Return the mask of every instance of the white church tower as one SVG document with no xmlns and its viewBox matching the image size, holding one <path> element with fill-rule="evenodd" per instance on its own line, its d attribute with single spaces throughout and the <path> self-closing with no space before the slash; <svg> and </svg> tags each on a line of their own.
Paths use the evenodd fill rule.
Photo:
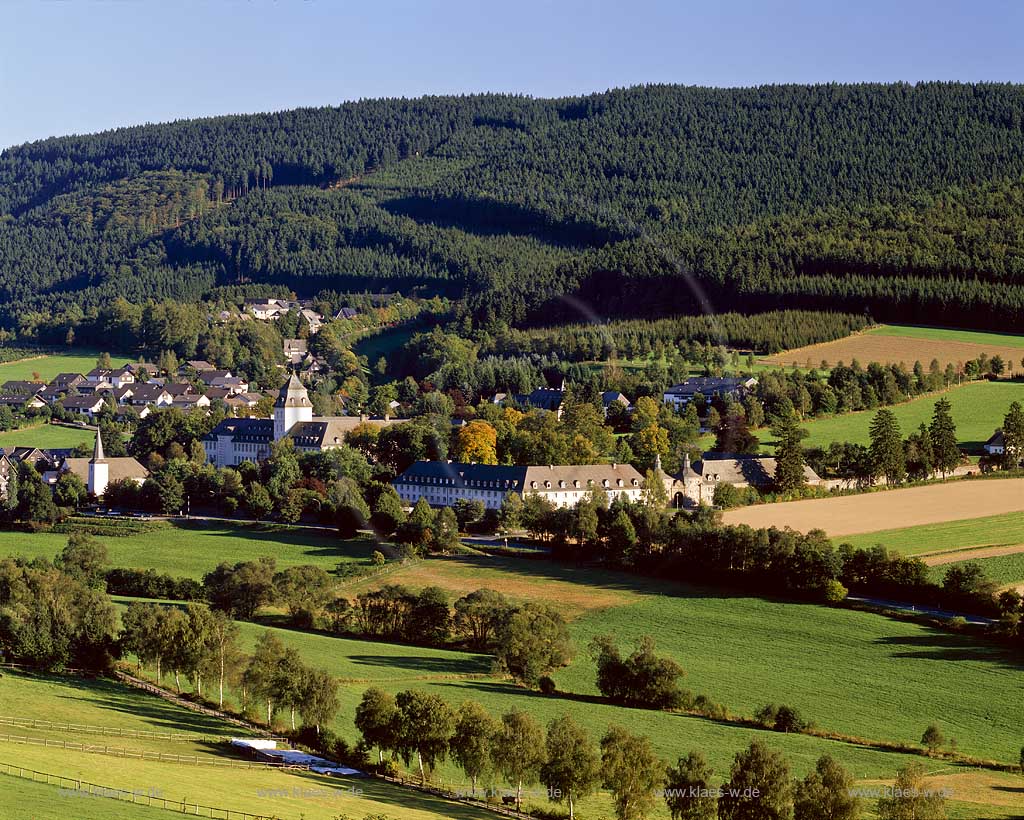
<svg viewBox="0 0 1024 820">
<path fill-rule="evenodd" d="M 313 407 L 306 389 L 293 373 L 286 385 L 281 390 L 274 406 L 274 441 L 279 440 L 285 436 L 296 423 L 311 421 L 313 417 Z"/>
<path fill-rule="evenodd" d="M 98 498 L 104 494 L 109 482 L 109 464 L 105 459 L 100 431 L 97 426 L 93 457 L 88 462 L 87 488 L 90 494 Z"/>
</svg>

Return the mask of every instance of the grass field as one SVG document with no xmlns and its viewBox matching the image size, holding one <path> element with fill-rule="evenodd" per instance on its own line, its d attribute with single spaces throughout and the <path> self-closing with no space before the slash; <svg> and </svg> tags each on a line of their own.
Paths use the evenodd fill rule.
<svg viewBox="0 0 1024 820">
<path fill-rule="evenodd" d="M 220 769 L 183 764 L 121 759 L 112 756 L 13 743 L 0 739 L 0 761 L 127 790 L 159 789 L 162 797 L 298 820 L 299 816 L 313 820 L 334 820 L 340 813 L 363 817 L 370 814 L 417 820 L 449 818 L 484 819 L 488 813 L 377 781 L 351 778 L 331 778 L 266 769 Z M 227 737 L 245 732 L 235 727 L 172 705 L 156 697 L 108 681 L 5 673 L 0 680 L 0 702 L 4 711 L 16 708 L 18 716 L 55 720 L 54 707 L 60 708 L 60 719 L 90 725 L 96 724 L 165 731 L 195 730 Z M 94 814 L 77 814 L 79 803 L 64 803 L 64 817 L 121 817 L 114 801 L 68 797 L 87 805 Z M 155 747 L 167 752 L 205 755 L 212 759 L 225 756 L 217 744 L 198 744 L 193 748 L 174 742 Z M 157 741 L 112 738 L 109 743 L 134 750 L 154 748 Z M 0 789 L 14 790 L 24 782 L 0 775 Z M 34 792 L 40 799 L 59 798 L 59 792 L 51 786 L 52 792 Z M 40 731 L 19 729 L 10 733 L 41 736 Z M 160 817 L 164 814 L 156 811 L 128 816 Z M 12 817 L 0 802 L 0 818 Z M 87 735 L 64 736 L 69 740 L 82 741 Z M 361 794 L 344 793 L 352 787 L 363 790 Z M 300 796 L 295 790 L 310 790 Z"/>
<path fill-rule="evenodd" d="M 0 364 L 0 384 L 10 380 L 32 380 L 36 374 L 45 381 L 51 381 L 58 373 L 67 372 L 84 374 L 95 368 L 99 352 L 77 349 L 72 352 L 51 354 Z M 116 354 L 111 352 L 112 363 L 116 366 L 136 360 L 137 356 L 129 354 Z"/>
<path fill-rule="evenodd" d="M 1015 512 L 1005 514 L 909 527 L 875 531 L 844 537 L 843 541 L 859 548 L 865 548 L 879 544 L 906 555 L 956 551 L 964 549 L 1015 545 L 1024 543 L 1024 512 Z"/>
<path fill-rule="evenodd" d="M 969 452 L 979 453 L 982 445 L 1001 424 L 1012 401 L 1024 401 L 1024 381 L 999 381 L 995 382 L 973 382 L 941 393 L 922 396 L 908 402 L 891 406 L 905 437 L 916 430 L 921 423 L 930 423 L 935 403 L 942 396 L 950 402 L 960 445 Z M 870 423 L 877 410 L 867 410 L 807 421 L 802 426 L 810 433 L 803 443 L 805 447 L 821 446 L 826 448 L 832 441 L 868 444 Z M 773 446 L 770 434 L 763 433 L 761 443 Z"/>
<path fill-rule="evenodd" d="M 496 713 L 517 705 L 546 720 L 568 710 L 598 735 L 608 723 L 619 721 L 650 734 L 661 754 L 673 756 L 699 746 L 721 767 L 752 731 L 691 717 L 676 717 L 594 703 L 594 667 L 585 646 L 595 634 L 614 633 L 624 644 L 648 633 L 688 671 L 687 686 L 727 705 L 734 713 L 749 714 L 768 701 L 791 703 L 824 728 L 852 735 L 915 743 L 927 724 L 937 719 L 966 753 L 1014 761 L 1021 746 L 1016 716 L 1022 665 L 1003 649 L 973 644 L 974 639 L 868 613 L 721 595 L 687 587 L 587 570 L 586 583 L 608 598 L 605 607 L 572 610 L 578 615 L 571 625 L 579 652 L 574 664 L 554 675 L 560 688 L 582 697 L 548 698 L 496 679 L 475 676 L 487 668 L 472 655 L 349 640 L 277 630 L 279 636 L 341 677 L 360 680 L 345 686 L 343 714 L 336 728 L 352 740 L 355 736 L 349 717 L 369 680 L 394 691 L 412 684 L 438 692 L 453 703 L 474 698 Z M 503 585 L 480 580 L 496 588 L 549 602 L 561 596 L 573 570 L 543 561 L 502 558 Z M 785 745 L 799 769 L 807 768 L 826 746 L 864 776 L 889 766 L 886 755 L 806 737 L 769 734 L 769 741 Z M 466 588 L 466 574 L 476 565 L 487 574 L 490 558 L 460 558 L 424 562 L 437 567 L 428 580 L 459 594 Z M 424 579 L 420 565 L 388 575 L 388 582 L 418 586 Z"/>
<path fill-rule="evenodd" d="M 1019 372 L 1024 369 L 1020 362 L 1024 355 L 1024 336 L 915 326 L 883 325 L 834 341 L 795 349 L 761 359 L 763 363 L 818 367 L 823 360 L 831 364 L 842 361 L 849 365 L 854 358 L 865 366 L 870 362 L 891 363 L 903 363 L 909 368 L 918 360 L 927 368 L 933 359 L 937 359 L 942 367 L 947 363 L 959 364 L 975 358 L 984 353 L 990 357 L 999 354 L 1007 364 L 1007 372 Z"/>
<path fill-rule="evenodd" d="M 1024 586 L 1024 552 L 1016 554 L 982 558 L 966 559 L 981 566 L 987 577 L 1001 587 L 1019 587 Z M 953 567 L 963 565 L 966 561 L 941 564 L 931 567 L 930 575 L 934 581 L 941 582 L 947 570 Z"/>
<path fill-rule="evenodd" d="M 110 820 L 169 820 L 172 811 L 142 805 L 91 796 L 86 793 L 75 794 L 70 792 L 56 784 L 48 785 L 42 781 L 34 782 L 28 779 L 3 774 L 0 766 L 0 802 L 5 820 Z M 11 762 L 21 765 L 5 748 L 0 754 L 0 763 Z M 175 816 L 181 817 L 180 812 L 174 812 Z"/>
<path fill-rule="evenodd" d="M 82 443 L 93 444 L 95 433 L 91 430 L 84 430 L 49 424 L 39 424 L 12 431 L 0 432 L 0 447 L 31 446 L 43 449 L 52 448 L 72 448 Z"/>
<path fill-rule="evenodd" d="M 199 579 L 222 561 L 233 563 L 265 556 L 275 556 L 278 568 L 303 564 L 315 564 L 330 572 L 338 563 L 366 561 L 377 547 L 377 541 L 367 536 L 343 541 L 330 531 L 256 524 L 249 525 L 214 522 L 208 524 L 179 522 L 169 527 L 124 537 L 99 537 L 106 546 L 112 566 L 150 568 L 176 576 L 185 576 Z M 0 556 L 15 555 L 53 557 L 67 543 L 67 536 L 55 533 L 0 532 Z"/>
<path fill-rule="evenodd" d="M 965 513 L 980 519 L 1005 513 L 1024 511 L 1024 478 L 1001 479 L 962 479 L 926 485 L 850 495 L 756 505 L 725 511 L 722 519 L 728 524 L 746 524 L 753 527 L 788 527 L 803 532 L 820 528 L 834 537 L 863 534 L 869 539 L 882 530 L 891 530 L 964 520 Z"/>
</svg>

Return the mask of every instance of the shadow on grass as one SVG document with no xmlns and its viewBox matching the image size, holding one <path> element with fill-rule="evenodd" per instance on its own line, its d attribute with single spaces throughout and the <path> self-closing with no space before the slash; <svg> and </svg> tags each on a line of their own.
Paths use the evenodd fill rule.
<svg viewBox="0 0 1024 820">
<path fill-rule="evenodd" d="M 424 656 L 406 655 L 396 656 L 352 655 L 348 658 L 354 664 L 391 669 L 401 669 L 415 672 L 454 675 L 477 674 L 486 674 L 491 671 L 492 659 L 487 656 L 474 656 L 463 658 L 452 658 L 436 656 Z"/>
<path fill-rule="evenodd" d="M 254 523 L 250 524 L 234 524 L 218 521 L 208 523 L 191 522 L 176 522 L 175 528 L 192 531 L 214 538 L 242 538 L 255 543 L 290 548 L 302 548 L 303 554 L 313 557 L 332 557 L 355 560 L 369 558 L 378 545 L 376 540 L 365 535 L 350 539 L 343 539 L 325 531 L 317 531 L 306 529 L 300 526 L 292 527 Z"/>
<path fill-rule="evenodd" d="M 156 696 L 107 679 L 5 671 L 5 675 L 16 676 L 26 680 L 51 683 L 71 691 L 67 694 L 54 694 L 55 697 L 84 703 L 96 709 L 128 714 L 147 723 L 149 727 L 140 727 L 147 731 L 174 732 L 192 732 L 201 734 L 229 736 L 232 732 L 236 734 L 242 729 L 230 727 L 216 719 L 172 704 Z M 49 719 L 48 714 L 22 716 Z M 73 721 L 90 724 L 88 719 Z"/>
<path fill-rule="evenodd" d="M 898 658 L 916 658 L 930 660 L 959 661 L 972 661 L 992 663 L 1017 671 L 1024 671 L 1024 662 L 1009 649 L 995 644 L 979 643 L 977 638 L 943 631 L 932 627 L 923 627 L 923 634 L 886 636 L 875 639 L 876 644 L 895 648 L 904 647 L 893 652 L 892 656 Z"/>
</svg>

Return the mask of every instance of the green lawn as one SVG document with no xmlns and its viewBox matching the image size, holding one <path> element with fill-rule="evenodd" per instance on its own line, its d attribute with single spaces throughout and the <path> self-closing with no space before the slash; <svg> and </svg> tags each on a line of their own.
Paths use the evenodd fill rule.
<svg viewBox="0 0 1024 820">
<path fill-rule="evenodd" d="M 1024 552 L 1014 554 L 986 558 L 972 559 L 973 563 L 979 564 L 985 572 L 986 576 L 1000 586 L 1024 584 Z M 930 575 L 934 581 L 941 583 L 947 570 L 955 566 L 962 566 L 966 561 L 933 566 L 930 570 Z"/>
<path fill-rule="evenodd" d="M 950 401 L 960 444 L 970 451 L 979 451 L 981 446 L 1001 423 L 1012 401 L 1024 401 L 1024 381 L 985 382 L 969 383 L 940 394 L 932 394 L 890 407 L 898 419 L 904 437 L 910 434 L 923 422 L 930 422 L 935 402 L 944 397 Z M 803 426 L 810 434 L 803 442 L 805 447 L 826 446 L 833 441 L 869 444 L 869 424 L 877 411 L 867 410 L 808 421 Z M 763 443 L 772 445 L 770 433 L 759 431 Z"/>
<path fill-rule="evenodd" d="M 0 432 L 0 447 L 29 446 L 45 449 L 50 448 L 72 448 L 82 443 L 93 444 L 95 433 L 91 430 L 76 429 L 57 425 L 45 424 L 41 424 L 6 432 Z"/>
<path fill-rule="evenodd" d="M 1024 543 L 1024 512 L 1015 512 L 1000 515 L 903 528 L 891 529 L 855 535 L 844 536 L 839 540 L 860 548 L 865 548 L 879 544 L 907 555 L 981 547 Z"/>
<path fill-rule="evenodd" d="M 1024 348 L 1024 335 L 1007 334 L 992 332 L 921 326 L 891 325 L 879 325 L 863 332 L 867 334 L 906 337 L 940 341 L 952 341 L 981 344 L 989 344 L 994 347 L 1015 347 Z"/>
<path fill-rule="evenodd" d="M 99 537 L 107 548 L 113 566 L 150 568 L 176 576 L 184 576 L 200 579 L 222 561 L 233 563 L 265 556 L 275 556 L 278 568 L 303 564 L 315 564 L 331 572 L 338 563 L 367 561 L 378 543 L 368 536 L 344 541 L 329 531 L 255 524 L 245 526 L 213 521 L 207 527 L 199 522 L 180 522 L 169 527 L 124 537 Z M 0 532 L 0 556 L 17 555 L 53 557 L 66 543 L 68 536 L 54 533 Z"/>
<path fill-rule="evenodd" d="M 128 795 L 124 802 L 83 793 L 73 793 L 68 790 L 75 787 L 65 781 L 63 788 L 54 779 L 51 785 L 44 784 L 42 775 L 35 775 L 40 779 L 35 782 L 26 778 L 6 775 L 0 766 L 0 806 L 4 806 L 4 820 L 121 820 L 168 820 L 173 810 L 147 807 L 143 804 L 132 804 Z M 16 755 L 4 754 L 4 762 L 18 763 Z M 180 818 L 180 811 L 173 813 Z"/>
<path fill-rule="evenodd" d="M 45 381 L 50 381 L 59 373 L 67 372 L 84 374 L 95 368 L 99 352 L 77 349 L 72 352 L 52 354 L 0 364 L 0 384 L 10 380 L 32 380 L 36 374 Z M 129 354 L 116 354 L 111 352 L 111 361 L 116 366 L 136 360 L 138 356 Z"/>
<path fill-rule="evenodd" d="M 361 817 L 380 814 L 409 820 L 441 820 L 447 818 L 482 820 L 491 816 L 485 812 L 373 780 L 325 777 L 263 769 L 228 769 L 118 758 L 112 756 L 13 743 L 0 739 L 0 761 L 115 788 L 146 791 L 157 788 L 166 799 L 195 801 L 206 805 L 299 820 L 334 820 L 340 813 Z M 244 734 L 244 730 L 172 705 L 156 697 L 113 682 L 53 676 L 39 676 L 5 672 L 0 681 L 0 703 L 3 711 L 17 709 L 17 715 L 93 725 L 99 720 L 106 725 L 176 731 L 193 730 L 230 737 Z M 115 801 L 68 797 L 69 803 L 60 802 L 64 818 L 121 818 Z M 224 751 L 214 743 L 183 751 L 183 743 L 169 743 L 160 748 L 168 752 L 223 757 Z M 16 790 L 24 781 L 0 775 L 0 817 L 11 817 L 2 798 L 5 790 Z M 110 739 L 110 744 L 133 749 L 152 748 L 154 741 Z M 29 799 L 39 799 L 41 812 L 51 805 L 48 796 L 61 797 L 55 786 L 48 792 L 34 791 Z M 26 818 L 49 815 L 32 813 L 38 806 L 26 802 Z M 11 730 L 11 734 L 42 736 L 39 730 Z M 93 735 L 71 734 L 63 736 L 78 743 Z M 123 817 L 150 816 L 158 820 L 161 814 L 136 812 Z M 317 795 L 295 795 L 296 790 L 319 790 Z M 354 786 L 362 793 L 346 792 Z"/>
</svg>

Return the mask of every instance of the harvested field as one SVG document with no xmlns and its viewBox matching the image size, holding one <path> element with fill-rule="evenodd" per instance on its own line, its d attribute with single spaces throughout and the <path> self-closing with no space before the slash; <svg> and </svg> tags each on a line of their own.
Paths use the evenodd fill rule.
<svg viewBox="0 0 1024 820">
<path fill-rule="evenodd" d="M 514 600 L 543 602 L 555 606 L 567 619 L 574 619 L 587 612 L 633 603 L 643 597 L 627 580 L 620 586 L 609 583 L 610 576 L 590 570 L 570 567 L 546 561 L 528 561 L 488 556 L 461 556 L 419 562 L 407 568 L 394 570 L 386 575 L 384 581 L 379 577 L 372 577 L 344 586 L 342 594 L 352 599 L 362 591 L 379 588 L 382 583 L 401 584 L 416 589 L 428 586 L 438 586 L 448 591 L 453 598 L 487 587 L 494 589 Z M 523 572 L 524 566 L 531 571 Z"/>
<path fill-rule="evenodd" d="M 893 326 L 882 326 L 838 340 L 799 348 L 760 359 L 768 364 L 805 367 L 809 364 L 818 368 L 823 360 L 832 365 L 840 361 L 849 364 L 855 358 L 865 367 L 869 362 L 892 363 L 902 362 L 909 368 L 918 360 L 927 368 L 932 359 L 937 359 L 943 368 L 948 363 L 958 364 L 976 358 L 983 352 L 989 356 L 1000 355 L 1007 364 L 1008 372 L 1022 371 L 1021 360 L 1024 354 L 1022 337 L 962 331 Z"/>
<path fill-rule="evenodd" d="M 753 506 L 725 512 L 724 519 L 727 524 L 747 524 L 753 527 L 790 527 L 799 531 L 822 529 L 832 537 L 876 531 L 883 529 L 905 527 L 993 515 L 1024 510 L 1024 479 L 999 480 L 959 480 L 946 483 L 823 499 L 815 499 Z"/>
<path fill-rule="evenodd" d="M 951 551 L 934 554 L 923 554 L 919 556 L 924 563 L 929 566 L 936 566 L 972 560 L 1012 555 L 1024 552 L 1024 543 L 1015 545 Z"/>
</svg>

